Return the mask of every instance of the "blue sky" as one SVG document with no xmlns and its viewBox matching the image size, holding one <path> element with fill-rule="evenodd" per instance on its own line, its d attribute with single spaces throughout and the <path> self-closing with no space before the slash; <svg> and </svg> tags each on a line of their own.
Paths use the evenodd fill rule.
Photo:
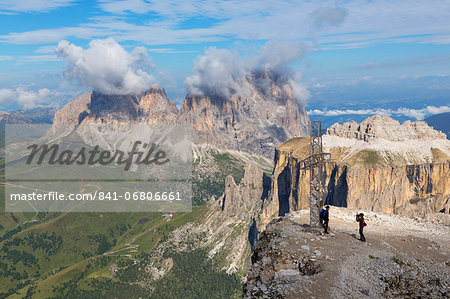
<svg viewBox="0 0 450 299">
<path fill-rule="evenodd" d="M 285 1 L 281 0 L 263 1 L 187 1 L 107 0 L 87 1 L 65 0 L 2 0 L 0 6 L 0 110 L 6 110 L 21 107 L 29 108 L 38 105 L 61 105 L 85 91 L 95 88 L 109 88 L 108 83 L 91 79 L 117 70 L 114 61 L 100 73 L 73 65 L 77 59 L 96 62 L 99 55 L 111 46 L 119 53 L 112 55 L 128 62 L 119 66 L 116 76 L 128 75 L 133 80 L 123 92 L 150 83 L 156 83 L 165 88 L 170 98 L 181 102 L 189 87 L 187 77 L 195 78 L 195 71 L 199 72 L 200 58 L 208 48 L 225 49 L 245 61 L 256 59 L 268 41 L 279 41 L 287 49 L 272 48 L 271 56 L 293 56 L 282 63 L 297 73 L 296 79 L 311 94 L 302 98 L 309 111 L 318 110 L 318 114 L 328 111 L 363 108 L 368 109 L 424 109 L 428 106 L 441 108 L 424 110 L 422 114 L 404 114 L 414 119 L 438 112 L 450 111 L 450 1 Z M 301 55 L 286 50 L 300 44 L 304 46 Z M 91 41 L 109 39 L 110 43 L 96 44 L 95 51 Z M 149 66 L 144 69 L 135 64 L 145 62 Z M 59 44 L 63 40 L 68 41 L 67 45 Z"/>
</svg>

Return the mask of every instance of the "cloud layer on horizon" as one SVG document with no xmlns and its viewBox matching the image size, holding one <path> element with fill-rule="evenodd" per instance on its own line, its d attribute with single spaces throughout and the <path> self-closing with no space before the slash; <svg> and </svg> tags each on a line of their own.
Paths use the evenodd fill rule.
<svg viewBox="0 0 450 299">
<path fill-rule="evenodd" d="M 344 115 L 376 115 L 374 114 L 385 116 L 399 115 L 404 116 L 418 120 L 422 120 L 428 116 L 441 113 L 450 112 L 450 106 L 427 106 L 427 107 L 420 109 L 403 108 L 393 109 L 385 109 L 381 108 L 377 109 L 362 109 L 356 110 L 352 109 L 340 110 L 337 109 L 333 110 L 320 110 L 316 109 L 308 111 L 308 115 L 331 116 L 329 117 Z"/>
<path fill-rule="evenodd" d="M 90 87 L 97 91 L 107 94 L 132 94 L 141 92 L 149 88 L 155 83 L 155 78 L 148 72 L 154 67 L 144 47 L 136 47 L 130 52 L 128 52 L 112 38 L 101 40 L 92 40 L 89 44 L 89 48 L 85 49 L 70 43 L 65 40 L 60 41 L 56 49 L 56 53 L 58 57 L 63 59 L 66 65 L 67 69 L 64 74 L 67 78 L 77 80 L 81 85 Z"/>
<path fill-rule="evenodd" d="M 19 87 L 15 89 L 4 88 L 0 89 L 0 105 L 16 103 L 23 109 L 30 109 L 35 107 L 41 104 L 47 103 L 51 103 L 54 97 L 60 96 L 61 95 L 57 92 L 52 91 L 46 88 L 44 88 L 37 90 L 31 90 L 24 87 Z"/>
</svg>

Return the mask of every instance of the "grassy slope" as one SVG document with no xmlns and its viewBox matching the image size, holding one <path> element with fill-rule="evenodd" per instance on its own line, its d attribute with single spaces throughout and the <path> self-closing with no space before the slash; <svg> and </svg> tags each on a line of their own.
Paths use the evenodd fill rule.
<svg viewBox="0 0 450 299">
<path fill-rule="evenodd" d="M 205 200 L 210 199 L 212 195 L 217 198 L 221 196 L 224 190 L 225 179 L 228 175 L 232 175 L 234 179 L 238 182 L 242 179 L 244 166 L 244 163 L 228 153 L 221 153 L 212 151 L 206 153 L 207 159 L 202 161 L 203 165 L 199 165 L 200 161 L 195 161 L 193 165 L 194 170 L 193 193 L 193 204 L 196 205 L 203 204 Z"/>
<path fill-rule="evenodd" d="M 3 264 L 0 274 L 0 297 L 18 291 L 22 296 L 31 284 L 38 286 L 35 291 L 50 295 L 48 287 L 60 284 L 87 271 L 83 266 L 96 257 L 101 257 L 103 252 L 123 248 L 126 243 L 136 239 L 134 244 L 139 244 L 139 252 L 147 252 L 153 249 L 165 234 L 178 227 L 199 217 L 202 211 L 202 207 L 194 207 L 192 213 L 176 214 L 169 224 L 160 213 L 39 213 L 37 217 L 35 213 L 4 213 L 4 185 L 0 185 L 0 260 Z M 43 244 L 53 242 L 52 236 L 60 239 L 61 243 L 55 252 L 49 253 L 47 248 L 40 248 L 39 243 Z M 105 257 L 111 261 L 99 268 L 92 267 L 89 272 L 107 273 L 110 266 L 117 257 Z M 36 263 L 32 264 L 20 261 L 23 255 L 31 255 Z M 148 222 L 141 224 L 137 224 L 141 218 L 147 218 Z M 30 223 L 24 223 L 35 217 L 39 221 Z M 14 263 L 11 258 L 14 254 L 19 262 Z"/>
<path fill-rule="evenodd" d="M 114 256 L 104 256 L 98 252 L 98 242 L 91 240 L 92 235 L 104 234 L 108 236 L 107 240 L 112 245 L 112 237 L 117 239 L 116 245 L 109 247 L 108 252 L 124 248 L 125 244 L 135 239 L 134 244 L 140 245 L 138 251 L 132 254 L 136 256 L 143 252 L 150 252 L 166 234 L 176 228 L 193 221 L 201 215 L 203 207 L 194 207 L 193 212 L 176 214 L 172 220 L 168 221 L 158 213 L 143 214 L 139 213 L 70 213 L 62 214 L 47 223 L 38 224 L 22 231 L 14 236 L 14 238 L 21 238 L 37 231 L 53 232 L 57 235 L 64 236 L 63 243 L 57 254 L 50 256 L 50 262 L 44 258 L 48 256 L 45 252 L 33 251 L 23 245 L 19 249 L 32 253 L 38 259 L 42 274 L 31 280 L 36 298 L 47 298 L 58 295 L 58 291 L 53 291 L 53 287 L 64 289 L 63 284 L 75 279 L 77 284 L 86 286 L 91 278 L 109 278 L 111 265 L 127 258 Z M 132 225 L 121 235 L 110 233 L 110 227 L 116 227 L 119 223 Z M 36 267 L 27 267 L 20 265 L 19 269 L 30 273 L 36 270 Z M 29 287 L 29 284 L 17 292 L 19 297 L 25 294 Z M 143 224 L 137 224 L 144 216 L 152 220 Z M 11 281 L 5 281 L 4 287 L 18 285 Z M 77 252 L 83 252 L 92 256 L 85 257 Z M 121 251 L 120 254 L 131 253 L 128 251 Z"/>
<path fill-rule="evenodd" d="M 176 214 L 172 220 L 167 221 L 158 213 L 39 213 L 36 218 L 37 222 L 23 224 L 35 217 L 35 213 L 4 213 L 4 185 L 0 185 L 0 237 L 8 236 L 0 242 L 0 261 L 6 265 L 5 270 L 0 271 L 0 298 L 7 294 L 17 297 L 24 297 L 28 292 L 37 298 L 48 298 L 63 294 L 74 285 L 82 289 L 110 287 L 111 265 L 129 260 L 125 257 L 103 256 L 104 251 L 120 250 L 133 240 L 133 245 L 139 245 L 138 252 L 120 251 L 121 254 L 130 253 L 134 256 L 150 252 L 173 230 L 189 222 L 202 218 L 205 212 L 205 206 L 194 206 L 192 212 Z M 199 185 L 199 190 L 217 196 L 222 194 L 226 175 L 231 174 L 238 182 L 242 177 L 244 163 L 229 153 L 211 153 L 215 170 L 211 175 L 211 180 Z M 35 264 L 25 264 L 20 261 L 14 264 L 7 258 L 10 250 L 16 250 L 19 255 L 31 255 L 35 260 Z M 45 248 L 40 248 L 38 244 L 54 242 L 53 238 L 61 238 L 58 247 L 51 255 Z M 118 284 L 113 289 L 120 293 L 139 294 L 139 290 L 130 290 L 128 285 L 122 286 Z M 225 276 L 238 291 L 240 286 L 233 283 L 233 278 Z M 214 270 L 210 276 L 218 278 L 221 274 Z M 138 224 L 139 220 L 145 218 L 150 219 L 146 223 Z M 202 252 L 193 252 L 195 257 L 202 256 Z M 206 264 L 202 266 L 208 268 L 213 264 Z M 97 286 L 92 288 L 93 280 Z M 178 278 L 172 275 L 176 282 Z M 10 242 L 17 242 L 16 246 Z M 184 259 L 178 257 L 179 262 Z"/>
</svg>

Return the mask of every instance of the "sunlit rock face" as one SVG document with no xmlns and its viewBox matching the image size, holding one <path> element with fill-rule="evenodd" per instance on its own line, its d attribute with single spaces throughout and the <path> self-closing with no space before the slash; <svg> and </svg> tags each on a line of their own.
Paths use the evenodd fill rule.
<svg viewBox="0 0 450 299">
<path fill-rule="evenodd" d="M 355 122 L 333 125 L 323 137 L 324 151 L 330 153 L 330 161 L 325 164 L 325 203 L 337 206 L 413 216 L 424 216 L 432 213 L 449 212 L 450 187 L 450 142 L 443 133 L 434 130 L 422 122 L 406 122 L 402 125 L 388 117 L 372 116 L 359 125 Z M 280 215 L 309 207 L 309 193 L 310 171 L 306 169 L 303 161 L 309 154 L 309 138 L 294 138 L 276 147 L 272 179 L 271 194 L 265 204 L 262 215 L 269 219 L 275 215 Z"/>
<path fill-rule="evenodd" d="M 280 143 L 295 136 L 306 136 L 309 132 L 309 119 L 303 105 L 299 104 L 295 98 L 291 85 L 284 82 L 280 83 L 270 77 L 269 73 L 261 73 L 247 76 L 241 82 L 244 92 L 234 94 L 226 99 L 222 96 L 213 94 L 207 95 L 188 95 L 183 103 L 179 119 L 183 122 L 192 124 L 194 131 L 194 141 L 198 143 L 208 143 L 219 147 L 244 151 L 263 155 L 273 158 L 273 148 Z M 260 82 L 264 79 L 264 85 Z"/>
<path fill-rule="evenodd" d="M 227 98 L 214 93 L 198 95 L 188 93 L 179 111 L 174 102 L 168 99 L 164 89 L 152 88 L 143 93 L 130 95 L 106 95 L 96 92 L 85 93 L 69 103 L 55 114 L 54 124 L 69 130 L 75 129 L 78 125 L 85 124 L 105 123 L 110 124 L 139 123 L 156 124 L 180 124 L 192 126 L 193 130 L 193 143 L 198 144 L 208 144 L 223 149 L 239 150 L 261 155 L 272 158 L 274 153 L 274 147 L 290 138 L 298 136 L 306 136 L 309 132 L 309 119 L 303 105 L 297 101 L 291 85 L 287 82 L 281 81 L 267 73 L 262 73 L 249 75 L 240 81 L 245 92 L 237 93 L 231 93 Z"/>
<path fill-rule="evenodd" d="M 167 96 L 164 89 L 153 88 L 138 95 L 107 95 L 96 92 L 89 92 L 82 95 L 69 103 L 56 113 L 54 121 L 54 125 L 67 125 L 69 129 L 80 124 L 102 123 L 115 124 L 136 122 L 152 124 L 159 123 L 174 123 L 178 115 L 178 111 L 174 102 L 168 100 Z"/>
</svg>

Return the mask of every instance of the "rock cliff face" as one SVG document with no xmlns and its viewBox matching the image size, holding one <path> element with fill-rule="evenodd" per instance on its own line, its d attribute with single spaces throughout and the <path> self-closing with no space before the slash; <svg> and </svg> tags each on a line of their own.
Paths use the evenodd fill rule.
<svg viewBox="0 0 450 299">
<path fill-rule="evenodd" d="M 55 116 L 54 124 L 70 130 L 81 124 L 100 123 L 117 124 L 135 122 L 154 124 L 180 124 L 193 125 L 193 143 L 198 144 L 208 144 L 223 149 L 239 150 L 261 155 L 272 158 L 274 146 L 294 136 L 306 136 L 309 131 L 309 119 L 303 106 L 296 101 L 291 86 L 273 81 L 268 73 L 258 76 L 268 76 L 265 81 L 269 85 L 262 88 L 257 84 L 258 80 L 257 75 L 249 75 L 243 82 L 246 86 L 247 92 L 246 96 L 235 94 L 227 98 L 216 95 L 205 95 L 199 96 L 189 94 L 183 102 L 181 110 L 177 110 L 176 104 L 168 99 L 164 90 L 153 88 L 141 94 L 117 96 L 100 94 L 96 92 L 90 92 L 80 96 L 57 112 Z"/>
<path fill-rule="evenodd" d="M 225 265 L 228 272 L 232 272 L 238 269 L 247 269 L 249 265 L 248 259 L 257 237 L 258 233 L 258 229 L 257 225 L 259 213 L 261 208 L 261 197 L 266 196 L 270 185 L 270 179 L 263 173 L 261 169 L 248 163 L 244 170 L 244 175 L 239 184 L 236 184 L 232 176 L 227 176 L 225 184 L 225 190 L 222 196 L 216 201 L 212 200 L 207 203 L 209 210 L 202 221 L 200 227 L 208 232 L 208 240 L 202 245 L 214 248 L 209 253 L 210 257 L 219 253 L 225 257 L 226 261 Z"/>
<path fill-rule="evenodd" d="M 232 176 L 228 176 L 225 181 L 225 190 L 223 194 L 219 199 L 217 203 L 225 214 L 234 216 L 240 220 L 250 222 L 257 217 L 261 204 L 261 200 L 267 196 L 270 185 L 270 178 L 264 174 L 260 168 L 247 164 L 244 170 L 244 175 L 239 185 L 236 184 Z"/>
<path fill-rule="evenodd" d="M 326 194 L 325 203 L 337 206 L 422 217 L 429 213 L 448 212 L 450 195 L 450 161 L 444 159 L 416 165 L 377 163 L 378 159 L 372 159 L 370 155 L 368 160 L 345 160 L 341 162 L 333 159 L 341 156 L 343 149 L 338 148 L 327 149 L 331 151 L 331 161 L 326 164 L 324 169 Z M 277 147 L 271 187 L 271 193 L 268 200 L 264 204 L 263 213 L 267 223 L 273 216 L 282 215 L 297 210 L 309 208 L 309 192 L 310 172 L 304 166 L 302 161 L 309 143 L 309 138 L 299 138 L 287 142 Z"/>
<path fill-rule="evenodd" d="M 374 115 L 374 116 L 368 118 L 359 124 L 355 121 L 347 122 L 343 124 L 335 124 L 326 130 L 328 135 L 367 141 L 378 139 L 383 139 L 393 141 L 415 140 L 422 139 L 445 139 L 446 135 L 443 133 L 435 130 L 431 127 L 429 127 L 425 121 L 420 121 L 412 122 L 408 120 L 401 124 L 397 121 L 387 116 Z"/>
<path fill-rule="evenodd" d="M 173 123 L 176 119 L 178 111 L 174 102 L 170 102 L 167 97 L 164 89 L 159 89 L 153 88 L 138 95 L 106 95 L 95 92 L 90 92 L 82 95 L 73 101 L 69 103 L 56 113 L 54 120 L 54 125 L 64 125 L 73 128 L 78 125 L 82 124 L 99 123 L 119 124 L 123 123 L 136 122 L 152 124 L 164 122 L 165 123 Z"/>
<path fill-rule="evenodd" d="M 218 95 L 197 96 L 189 94 L 183 103 L 179 118 L 182 123 L 192 124 L 194 131 L 193 141 L 197 143 L 208 143 L 219 147 L 244 151 L 263 155 L 269 157 L 273 157 L 273 147 L 282 142 L 295 136 L 306 136 L 309 131 L 309 119 L 303 106 L 299 105 L 295 99 L 290 85 L 277 83 L 271 78 L 269 73 L 248 75 L 243 82 L 248 94 L 244 96 L 236 94 L 226 99 Z M 262 89 L 258 83 L 261 76 L 270 84 Z"/>
</svg>

